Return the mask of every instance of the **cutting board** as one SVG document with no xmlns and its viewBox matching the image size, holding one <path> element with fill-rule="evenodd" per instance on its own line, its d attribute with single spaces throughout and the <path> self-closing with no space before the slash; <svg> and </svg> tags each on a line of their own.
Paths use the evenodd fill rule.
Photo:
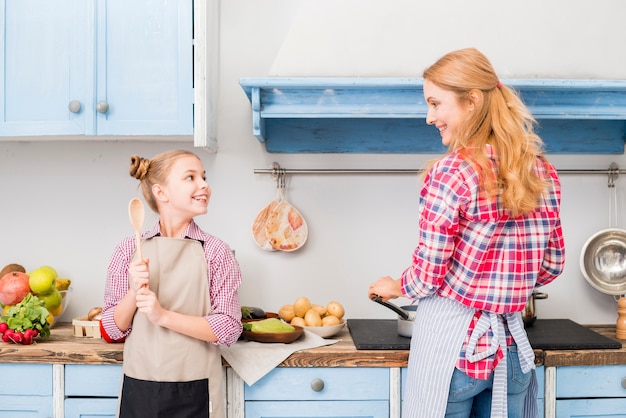
<svg viewBox="0 0 626 418">
<path fill-rule="evenodd" d="M 552 350 L 608 349 L 618 349 L 622 347 L 622 343 L 595 332 L 568 319 L 537 319 L 532 327 L 526 329 L 531 346 L 535 349 Z M 349 330 L 356 348 L 360 350 L 410 350 L 410 338 L 402 337 L 397 334 L 397 320 L 362 319 L 347 319 Z"/>
<path fill-rule="evenodd" d="M 359 350 L 410 350 L 410 338 L 400 336 L 397 332 L 397 320 L 359 319 L 348 319 L 347 324 L 355 346 Z"/>
<path fill-rule="evenodd" d="M 622 343 L 600 334 L 568 319 L 538 319 L 531 327 L 525 328 L 532 347 L 536 349 L 551 350 L 569 350 L 592 349 L 618 349 L 622 348 Z"/>
</svg>

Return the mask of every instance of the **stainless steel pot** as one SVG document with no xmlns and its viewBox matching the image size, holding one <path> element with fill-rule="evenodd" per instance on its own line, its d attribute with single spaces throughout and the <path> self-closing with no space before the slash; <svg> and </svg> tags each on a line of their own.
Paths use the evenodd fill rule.
<svg viewBox="0 0 626 418">
<path fill-rule="evenodd" d="M 535 300 L 540 299 L 548 299 L 548 294 L 538 292 L 534 291 L 528 301 L 527 301 L 523 315 L 524 326 L 528 327 L 532 326 L 536 319 L 536 315 Z"/>
<path fill-rule="evenodd" d="M 410 305 L 399 307 L 392 303 L 383 301 L 381 297 L 377 296 L 373 296 L 372 300 L 390 309 L 398 314 L 397 325 L 397 331 L 400 336 L 411 338 L 412 334 L 412 331 L 416 315 L 415 311 L 418 305 Z"/>
</svg>

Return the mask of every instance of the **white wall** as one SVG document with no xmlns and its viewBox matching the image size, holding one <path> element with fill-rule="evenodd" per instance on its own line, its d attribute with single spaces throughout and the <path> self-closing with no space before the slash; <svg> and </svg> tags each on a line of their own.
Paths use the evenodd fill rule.
<svg viewBox="0 0 626 418">
<path fill-rule="evenodd" d="M 301 250 L 291 253 L 265 252 L 256 246 L 250 232 L 253 218 L 274 197 L 275 183 L 269 175 L 254 175 L 254 168 L 268 168 L 274 160 L 286 168 L 421 168 L 433 155 L 269 155 L 252 135 L 250 105 L 238 82 L 239 78 L 275 75 L 356 76 L 419 76 L 424 67 L 449 50 L 475 45 L 488 54 L 503 78 L 529 77 L 580 78 L 626 78 L 626 60 L 620 43 L 626 38 L 621 16 L 626 12 L 626 3 L 616 0 L 598 2 L 568 1 L 467 2 L 371 1 L 228 0 L 221 3 L 219 110 L 217 155 L 197 150 L 205 165 L 213 194 L 208 215 L 197 219 L 202 227 L 228 242 L 235 249 L 245 277 L 240 293 L 242 302 L 272 311 L 304 294 L 320 304 L 339 299 L 346 307 L 348 317 L 393 318 L 394 314 L 367 299 L 367 284 L 386 274 L 396 276 L 409 264 L 416 237 L 418 178 L 412 175 L 296 175 L 288 177 L 286 198 L 299 209 L 309 224 L 309 240 Z M 106 267 L 114 245 L 124 236 L 132 234 L 126 209 L 129 199 L 138 195 L 137 182 L 127 174 L 131 153 L 149 157 L 164 150 L 182 146 L 178 143 L 53 142 L 0 142 L 0 265 L 17 262 L 31 269 L 47 263 L 74 280 L 75 295 L 63 321 L 85 314 L 92 306 L 101 305 Z M 613 323 L 617 317 L 614 297 L 601 294 L 588 285 L 577 267 L 581 248 L 590 234 L 609 226 L 607 177 L 602 175 L 563 175 L 563 222 L 569 261 L 562 277 L 544 289 L 550 299 L 536 302 L 539 318 L 570 318 L 581 323 Z M 606 168 L 613 161 L 626 168 L 626 155 L 609 156 L 551 156 L 558 168 Z M 619 205 L 624 209 L 626 178 L 618 180 Z"/>
</svg>

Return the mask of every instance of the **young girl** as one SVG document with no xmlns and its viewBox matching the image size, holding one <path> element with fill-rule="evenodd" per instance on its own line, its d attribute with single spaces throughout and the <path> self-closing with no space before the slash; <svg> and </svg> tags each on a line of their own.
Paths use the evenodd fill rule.
<svg viewBox="0 0 626 418">
<path fill-rule="evenodd" d="M 108 268 L 101 324 L 102 337 L 109 342 L 124 342 L 123 378 L 119 409 L 119 417 L 223 417 L 222 367 L 218 344 L 229 345 L 236 342 L 242 330 L 240 305 L 237 293 L 241 280 L 239 267 L 228 245 L 200 229 L 192 218 L 206 213 L 211 191 L 205 179 L 205 171 L 199 158 L 189 151 L 177 150 L 162 153 L 149 160 L 135 156 L 131 157 L 130 175 L 139 180 L 144 198 L 150 208 L 160 215 L 158 222 L 142 236 L 142 259 L 137 259 L 134 235 L 121 241 L 114 252 Z"/>
<path fill-rule="evenodd" d="M 501 83 L 488 59 L 476 49 L 465 49 L 448 53 L 424 72 L 424 96 L 428 106 L 427 123 L 436 127 L 449 151 L 427 171 L 420 195 L 419 238 L 411 264 L 396 281 L 387 275 L 369 286 L 369 296 L 379 295 L 385 300 L 401 296 L 419 301 L 412 337 L 403 410 L 403 417 L 507 417 L 537 416 L 536 389 L 533 352 L 526 335 L 520 314 L 535 287 L 548 284 L 561 274 L 564 266 L 564 247 L 560 218 L 560 183 L 556 170 L 542 155 L 542 141 L 533 131 L 534 120 L 515 92 Z"/>
</svg>

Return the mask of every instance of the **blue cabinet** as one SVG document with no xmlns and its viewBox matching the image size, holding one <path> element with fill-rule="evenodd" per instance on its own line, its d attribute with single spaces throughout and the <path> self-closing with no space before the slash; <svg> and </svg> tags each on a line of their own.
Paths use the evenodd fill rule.
<svg viewBox="0 0 626 418">
<path fill-rule="evenodd" d="M 537 378 L 538 388 L 538 400 L 537 400 L 539 412 L 539 417 L 542 418 L 544 417 L 544 406 L 545 402 L 544 398 L 545 388 L 545 370 L 543 366 L 537 366 L 535 370 Z M 402 400 L 406 383 L 407 368 L 401 368 L 401 398 Z"/>
<path fill-rule="evenodd" d="M 252 386 L 244 385 L 245 418 L 278 417 L 320 417 L 389 418 L 389 398 L 390 377 L 388 368 L 276 368 Z"/>
<path fill-rule="evenodd" d="M 616 418 L 626 418 L 626 366 L 621 365 L 613 366 L 579 366 L 557 367 L 556 372 L 556 417 L 562 418 L 573 417 L 583 418 L 588 417 L 603 417 L 610 416 Z"/>
<path fill-rule="evenodd" d="M 131 2 L 120 0 L 60 0 L 53 2 L 42 0 L 14 1 L 0 0 L 0 20 L 4 28 L 0 33 L 0 73 L 2 77 L 0 88 L 0 136 L 53 136 L 86 135 L 90 136 L 189 135 L 193 134 L 193 31 L 192 0 L 169 1 L 165 0 L 138 0 Z"/>
<path fill-rule="evenodd" d="M 81 418 L 97 416 L 101 418 L 108 417 L 115 418 L 118 405 L 118 397 L 122 376 L 122 365 L 90 365 L 68 364 L 65 368 L 65 399 L 64 404 L 65 418 Z"/>
<path fill-rule="evenodd" d="M 4 383 L 0 386 L 0 418 L 13 418 L 17 416 L 27 418 L 45 418 L 53 416 L 53 376 L 52 365 L 18 363 L 20 364 L 0 364 L 0 374 Z"/>
</svg>

